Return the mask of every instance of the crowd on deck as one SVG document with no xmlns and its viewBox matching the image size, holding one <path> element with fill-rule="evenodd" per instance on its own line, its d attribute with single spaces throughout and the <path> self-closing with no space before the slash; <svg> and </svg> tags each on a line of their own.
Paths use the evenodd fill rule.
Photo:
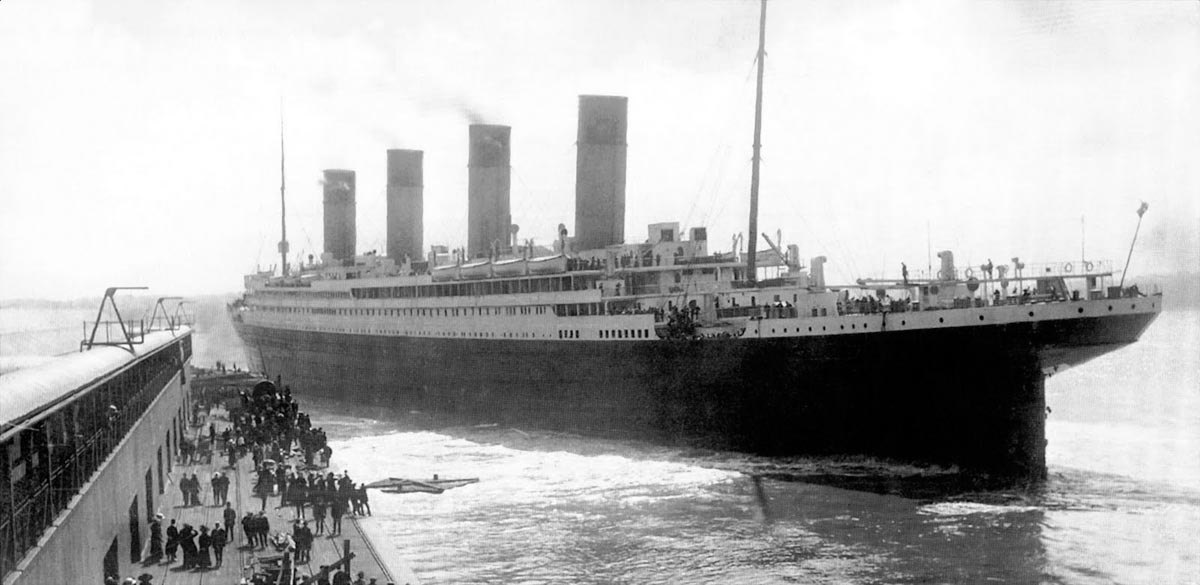
<svg viewBox="0 0 1200 585">
<path fill-rule="evenodd" d="M 255 476 L 252 493 L 262 501 L 259 512 L 246 511 L 239 521 L 245 538 L 242 549 L 287 555 L 295 565 L 309 564 L 315 535 L 327 534 L 331 538 L 342 533 L 342 518 L 348 515 L 371 515 L 366 484 L 355 485 L 346 471 L 339 476 L 329 471 L 321 473 L 316 469 L 328 467 L 332 452 L 323 429 L 313 427 L 307 414 L 300 412 L 289 387 L 261 382 L 250 392 L 240 392 L 241 408 L 229 410 L 230 425 L 219 433 L 214 422 L 203 428 L 196 438 L 179 441 L 179 465 L 210 464 L 216 453 L 223 453 L 229 468 L 236 470 L 239 462 L 248 455 L 252 457 Z M 170 520 L 164 532 L 164 516 L 158 513 L 149 524 L 149 546 L 142 565 L 174 565 L 182 554 L 181 565 L 173 571 L 207 571 L 222 566 L 225 546 L 233 544 L 239 519 L 229 496 L 230 477 L 223 471 L 216 471 L 208 480 L 210 497 L 206 503 L 198 474 L 184 472 L 178 484 L 185 506 L 223 506 L 222 520 L 211 527 Z M 355 580 L 337 565 L 321 567 L 310 576 L 298 576 L 295 583 L 325 585 L 371 585 L 379 582 L 359 571 Z M 278 508 L 294 507 L 292 530 L 273 530 L 267 515 L 268 499 L 279 496 Z M 105 585 L 152 585 L 153 575 L 147 573 L 120 581 L 114 575 L 105 577 Z M 252 585 L 269 583 L 261 573 L 240 582 Z M 287 460 L 298 457 L 303 463 L 290 466 Z M 310 528 L 307 516 L 310 512 L 316 529 Z"/>
</svg>

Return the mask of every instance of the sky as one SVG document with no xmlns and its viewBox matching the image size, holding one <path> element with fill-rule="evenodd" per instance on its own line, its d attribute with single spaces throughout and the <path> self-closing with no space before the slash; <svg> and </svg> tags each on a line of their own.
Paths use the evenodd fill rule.
<svg viewBox="0 0 1200 585">
<path fill-rule="evenodd" d="M 278 264 L 280 116 L 286 125 L 288 234 L 294 258 L 322 251 L 321 169 L 357 170 L 358 251 L 385 250 L 385 151 L 393 147 L 425 150 L 425 244 L 465 245 L 467 208 L 467 125 L 475 120 L 512 126 L 512 216 L 522 237 L 550 243 L 560 222 L 573 230 L 576 114 L 581 93 L 629 97 L 626 238 L 642 242 L 649 222 L 678 221 L 685 228 L 707 226 L 711 250 L 727 250 L 747 223 L 759 3 L 752 0 L 390 1 L 2 0 L 0 15 L 0 298 L 69 298 L 98 295 L 108 285 L 143 285 L 154 293 L 190 295 L 239 291 L 244 273 Z M 1148 203 L 1130 275 L 1200 270 L 1200 2 L 915 2 L 774 0 L 768 8 L 760 229 L 811 256 L 828 256 L 827 280 L 898 276 L 901 262 L 923 270 L 931 251 L 951 249 L 960 263 L 1108 259 L 1123 266 L 1143 199 Z"/>
</svg>

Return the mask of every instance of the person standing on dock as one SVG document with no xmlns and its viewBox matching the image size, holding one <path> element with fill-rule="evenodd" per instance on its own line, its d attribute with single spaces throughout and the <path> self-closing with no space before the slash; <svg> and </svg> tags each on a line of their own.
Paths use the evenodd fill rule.
<svg viewBox="0 0 1200 585">
<path fill-rule="evenodd" d="M 316 524 L 316 534 L 323 534 L 325 530 L 326 506 L 326 502 L 324 498 L 318 495 L 314 500 L 312 513 Z"/>
<path fill-rule="evenodd" d="M 248 510 L 243 518 L 242 517 L 241 523 L 247 545 L 253 547 L 255 544 L 255 538 L 254 536 L 255 532 L 254 517 Z"/>
<path fill-rule="evenodd" d="M 190 482 L 185 472 L 178 483 L 178 487 L 180 490 L 184 506 L 190 505 Z"/>
<path fill-rule="evenodd" d="M 361 507 L 365 510 L 366 515 L 371 516 L 372 514 L 369 503 L 369 499 L 367 487 L 365 483 L 361 483 L 359 488 L 358 495 Z"/>
<path fill-rule="evenodd" d="M 296 519 L 301 520 L 305 519 L 305 514 L 304 509 L 308 498 L 309 492 L 308 485 L 302 474 L 293 478 L 290 484 L 289 489 L 291 500 L 295 507 L 296 515 Z"/>
<path fill-rule="evenodd" d="M 214 556 L 215 566 L 220 567 L 223 562 L 223 550 L 226 544 L 227 533 L 221 524 L 215 524 L 211 534 L 211 543 Z"/>
<path fill-rule="evenodd" d="M 179 542 L 183 552 L 183 562 L 182 569 L 189 570 L 195 567 L 197 554 L 196 544 L 194 540 L 196 533 L 190 524 L 184 523 L 179 535 Z"/>
<path fill-rule="evenodd" d="M 179 530 L 176 526 L 176 520 L 172 519 L 169 526 L 166 531 L 167 538 L 165 551 L 167 556 L 166 563 L 171 565 L 177 558 L 177 551 L 179 544 Z"/>
<path fill-rule="evenodd" d="M 345 500 L 339 494 L 334 496 L 331 506 L 332 528 L 331 526 L 330 536 L 341 534 L 341 524 L 342 518 L 345 512 Z"/>
<path fill-rule="evenodd" d="M 208 527 L 203 524 L 200 528 L 200 535 L 198 541 L 199 546 L 197 552 L 195 567 L 201 571 L 205 571 L 209 569 L 211 565 L 211 560 L 209 554 L 209 550 L 212 544 L 211 536 L 208 531 Z"/>
<path fill-rule="evenodd" d="M 223 519 L 226 533 L 226 537 L 229 542 L 232 542 L 235 534 L 234 529 L 237 519 L 236 511 L 232 508 L 232 504 L 227 501 L 223 513 Z"/>
<path fill-rule="evenodd" d="M 256 532 L 258 537 L 259 542 L 263 548 L 267 547 L 270 533 L 270 523 L 264 512 L 260 512 L 256 518 L 257 526 Z"/>
</svg>

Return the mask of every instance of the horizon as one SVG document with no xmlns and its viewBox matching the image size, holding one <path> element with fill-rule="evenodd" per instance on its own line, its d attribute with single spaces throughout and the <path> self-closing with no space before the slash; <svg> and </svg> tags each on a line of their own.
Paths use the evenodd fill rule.
<svg viewBox="0 0 1200 585">
<path fill-rule="evenodd" d="M 712 251 L 729 250 L 732 234 L 746 231 L 758 2 L 578 2 L 567 9 L 548 0 L 511 6 L 464 0 L 433 5 L 363 1 L 343 5 L 116 2 L 11 0 L 0 5 L 0 74 L 21 90 L 0 95 L 0 299 L 79 299 L 115 284 L 143 284 L 166 295 L 238 294 L 243 275 L 278 263 L 280 115 L 286 125 L 289 240 L 294 257 L 321 253 L 320 170 L 345 167 L 358 171 L 358 251 L 384 250 L 385 154 L 390 147 L 425 150 L 425 243 L 457 246 L 465 242 L 467 125 L 477 120 L 512 126 L 512 215 L 525 237 L 552 242 L 559 222 L 573 228 L 576 96 L 599 93 L 629 97 L 626 241 L 641 242 L 647 223 L 678 220 L 683 228 L 707 226 Z M 930 251 L 953 250 L 958 264 L 1077 260 L 1083 254 L 1123 265 L 1142 200 L 1149 201 L 1129 276 L 1200 272 L 1200 171 L 1194 166 L 1200 147 L 1200 3 L 901 4 L 771 2 L 768 8 L 760 230 L 800 246 L 802 259 L 825 254 L 830 282 L 898 276 L 900 263 L 923 270 Z"/>
</svg>

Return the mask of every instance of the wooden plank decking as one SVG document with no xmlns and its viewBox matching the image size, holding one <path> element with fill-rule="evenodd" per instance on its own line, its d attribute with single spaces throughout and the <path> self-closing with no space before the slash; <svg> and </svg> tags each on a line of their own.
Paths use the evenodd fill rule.
<svg viewBox="0 0 1200 585">
<path fill-rule="evenodd" d="M 228 538 L 232 541 L 224 547 L 224 564 L 204 571 L 182 570 L 182 551 L 175 562 L 144 565 L 135 569 L 138 573 L 149 573 L 154 576 L 153 585 L 236 585 L 244 578 L 248 580 L 254 575 L 260 557 L 272 557 L 280 555 L 273 548 L 257 549 L 248 546 L 239 522 L 247 510 L 256 513 L 263 508 L 262 500 L 251 494 L 255 477 L 251 457 L 245 457 L 232 469 L 227 466 L 224 456 L 214 456 L 211 464 L 175 464 L 170 472 L 167 492 L 163 494 L 160 509 L 164 517 L 162 529 L 165 534 L 172 518 L 180 528 L 186 522 L 198 531 L 201 524 L 210 528 L 223 521 L 223 506 L 216 506 L 209 481 L 215 471 L 223 471 L 230 478 L 229 499 L 237 513 L 239 521 Z M 346 540 L 354 555 L 350 573 L 353 577 L 361 570 L 367 579 L 376 578 L 378 585 L 395 584 L 418 585 L 419 581 L 388 542 L 373 542 L 364 532 L 370 533 L 376 540 L 382 534 L 369 518 L 359 519 L 349 515 L 343 518 L 342 532 L 339 536 L 315 535 L 310 562 L 298 565 L 296 574 L 303 576 L 317 573 L 321 565 L 330 565 L 340 559 Z M 270 496 L 264 509 L 273 532 L 286 531 L 290 533 L 296 518 L 294 506 L 279 507 L 280 496 Z M 203 505 L 186 507 L 178 486 L 182 477 L 195 473 L 201 484 L 200 499 Z M 229 423 L 216 417 L 213 421 L 219 432 Z M 205 426 L 192 428 L 193 434 L 207 426 L 207 420 Z M 307 510 L 307 516 L 311 521 L 311 510 Z"/>
</svg>

